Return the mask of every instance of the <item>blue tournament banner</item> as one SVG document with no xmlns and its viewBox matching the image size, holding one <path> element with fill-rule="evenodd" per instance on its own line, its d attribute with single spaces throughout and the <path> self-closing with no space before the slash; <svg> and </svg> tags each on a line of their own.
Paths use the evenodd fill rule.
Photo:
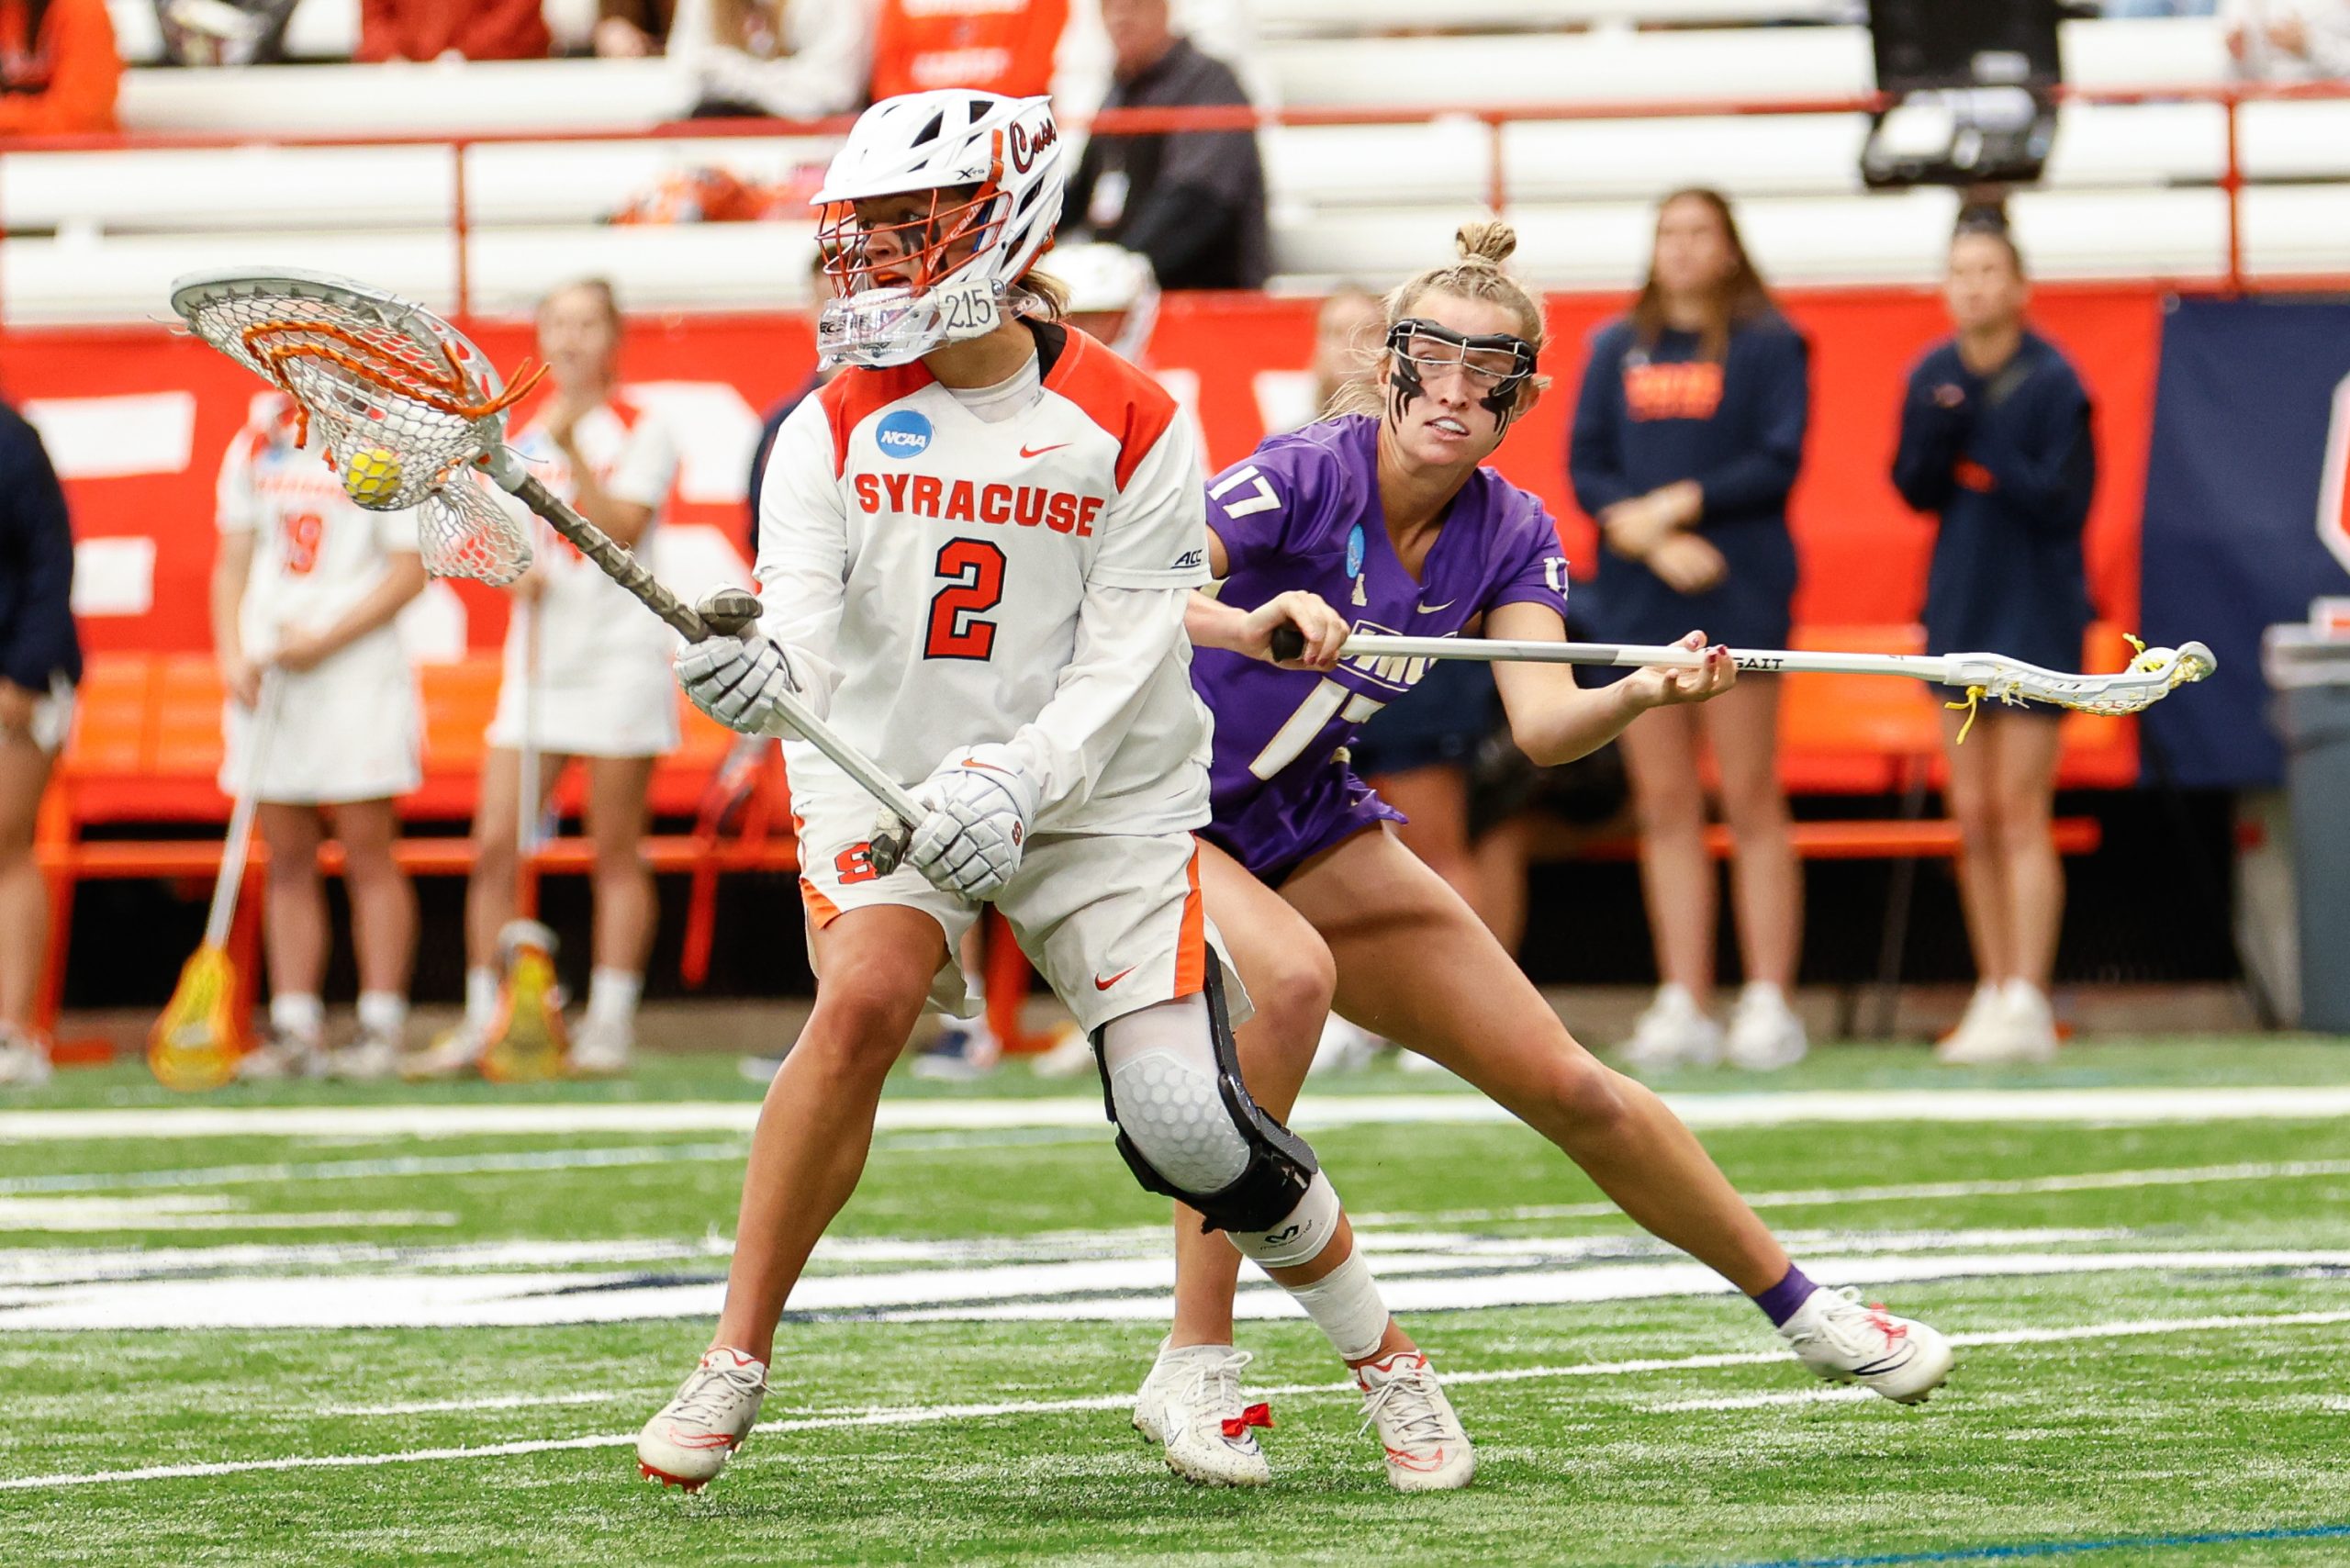
<svg viewBox="0 0 2350 1568">
<path fill-rule="evenodd" d="M 2194 637 L 2211 645 L 2221 664 L 2215 678 L 2161 702 L 2143 719 L 2149 748 L 2161 747 L 2183 786 L 2232 788 L 2280 782 L 2283 750 L 2268 721 L 2269 695 L 2260 671 L 2260 635 L 2269 623 L 2305 621 L 2313 597 L 2350 593 L 2350 519 L 2345 519 L 2343 468 L 2350 464 L 2350 302 L 2181 300 L 2165 318 L 2144 503 L 2142 609 L 2143 636 L 2158 646 Z"/>
</svg>

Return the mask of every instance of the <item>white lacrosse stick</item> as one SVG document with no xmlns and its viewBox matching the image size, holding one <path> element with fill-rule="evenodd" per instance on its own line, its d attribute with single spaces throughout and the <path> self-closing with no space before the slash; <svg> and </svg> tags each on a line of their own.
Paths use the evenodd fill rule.
<svg viewBox="0 0 2350 1568">
<path fill-rule="evenodd" d="M 2175 648 L 2139 648 L 2126 669 L 2107 675 L 2065 674 L 1987 652 L 1919 655 L 1824 652 L 1730 650 L 1730 657 L 1740 670 L 1759 673 L 1831 673 L 1906 677 L 1964 689 L 1969 713 L 1985 696 L 2016 707 L 2034 701 L 2087 712 L 2118 715 L 2140 712 L 2182 684 L 2204 679 L 2217 669 L 2215 655 L 2199 641 Z M 1619 667 L 1701 668 L 1705 655 L 1681 646 L 1357 634 L 1348 637 L 1340 655 L 1348 662 L 1450 660 L 1556 663 Z M 1272 633 L 1271 650 L 1277 659 L 1294 659 L 1304 652 L 1303 634 L 1285 624 Z"/>
<path fill-rule="evenodd" d="M 529 566 L 531 552 L 521 528 L 476 481 L 476 468 L 509 492 L 689 642 L 744 633 L 759 616 L 759 600 L 746 590 L 730 590 L 721 610 L 705 618 L 663 586 L 632 554 L 546 488 L 504 442 L 504 411 L 536 385 L 538 372 L 506 388 L 481 350 L 435 313 L 388 293 L 330 274 L 285 267 L 268 272 L 235 269 L 189 274 L 173 286 L 172 305 L 201 339 L 285 391 L 322 435 L 328 457 L 354 502 L 376 511 L 420 506 L 422 558 L 430 573 L 504 584 Z M 789 694 L 778 702 L 789 724 L 910 827 L 923 813 L 907 791 Z M 873 860 L 894 863 L 898 843 L 877 834 Z"/>
</svg>

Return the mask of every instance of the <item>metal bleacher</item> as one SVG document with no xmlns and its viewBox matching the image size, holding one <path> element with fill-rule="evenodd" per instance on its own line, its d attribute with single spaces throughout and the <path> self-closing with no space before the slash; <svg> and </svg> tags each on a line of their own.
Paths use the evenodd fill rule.
<svg viewBox="0 0 2350 1568">
<path fill-rule="evenodd" d="M 1946 190 L 1865 193 L 1856 169 L 1866 118 L 1853 109 L 1704 113 L 1693 106 L 1835 105 L 1872 88 L 1868 38 L 1838 0 L 1458 0 L 1431 36 L 1426 6 L 1403 0 L 1259 0 L 1257 65 L 1281 111 L 1360 111 L 1367 123 L 1269 125 L 1262 129 L 1281 287 L 1393 277 L 1442 247 L 1453 225 L 1499 195 L 1524 235 L 1520 264 L 1550 286 L 1622 287 L 1642 264 L 1654 196 L 1683 184 L 1713 184 L 1738 197 L 1750 241 L 1773 276 L 1796 284 L 1924 280 L 1934 271 L 1956 198 Z M 822 162 L 832 143 L 811 135 L 643 136 L 679 113 L 688 85 L 667 62 L 565 60 L 488 64 L 293 64 L 239 73 L 132 68 L 120 104 L 133 138 L 196 138 L 202 144 L 0 153 L 0 316 L 12 324 L 147 318 L 171 275 L 196 265 L 261 258 L 359 273 L 441 306 L 455 305 L 461 270 L 471 309 L 520 309 L 551 276 L 589 267 L 610 274 L 646 308 L 733 308 L 795 304 L 811 230 L 800 223 L 613 227 L 603 217 L 670 171 L 709 162 L 773 181 Z M 2066 103 L 2044 185 L 2015 199 L 2019 230 L 2042 275 L 2221 278 L 2229 274 L 2228 105 L 2207 100 Z M 2242 273 L 2252 277 L 2338 270 L 2350 241 L 2350 99 L 2246 103 L 2238 114 Z M 2225 51 L 2211 20 L 2070 21 L 2063 39 L 2069 81 L 2089 89 L 2209 89 L 2225 82 Z M 307 0 L 297 14 L 301 52 L 331 52 L 355 34 L 355 0 Z M 1552 118 L 1561 104 L 1622 107 L 1619 118 Z M 118 0 L 128 53 L 142 46 L 128 17 L 151 8 Z"/>
</svg>

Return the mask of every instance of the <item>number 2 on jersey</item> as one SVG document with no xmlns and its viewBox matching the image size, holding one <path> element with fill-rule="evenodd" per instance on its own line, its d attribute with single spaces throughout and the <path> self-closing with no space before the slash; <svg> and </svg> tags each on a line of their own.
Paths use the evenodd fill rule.
<svg viewBox="0 0 2350 1568">
<path fill-rule="evenodd" d="M 984 660 L 990 656 L 997 628 L 993 622 L 979 618 L 1002 601 L 1006 557 L 1001 547 L 985 541 L 959 538 L 948 541 L 938 552 L 935 573 L 950 582 L 933 598 L 923 657 Z"/>
</svg>

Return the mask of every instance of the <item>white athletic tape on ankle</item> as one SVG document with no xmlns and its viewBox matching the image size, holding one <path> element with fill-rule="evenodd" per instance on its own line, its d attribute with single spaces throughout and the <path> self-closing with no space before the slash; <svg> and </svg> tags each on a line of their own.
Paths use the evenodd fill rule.
<svg viewBox="0 0 2350 1568">
<path fill-rule="evenodd" d="M 1262 1233 L 1230 1231 L 1231 1241 L 1244 1256 L 1266 1269 L 1296 1267 L 1314 1260 L 1329 1243 L 1343 1215 L 1343 1208 L 1326 1175 L 1316 1172 L 1300 1202 L 1280 1226 Z"/>
<path fill-rule="evenodd" d="M 1352 1363 L 1371 1357 L 1383 1340 L 1390 1316 L 1362 1253 L 1359 1248 L 1337 1269 L 1312 1285 L 1291 1290 L 1292 1295 L 1326 1336 L 1341 1356 Z"/>
</svg>

